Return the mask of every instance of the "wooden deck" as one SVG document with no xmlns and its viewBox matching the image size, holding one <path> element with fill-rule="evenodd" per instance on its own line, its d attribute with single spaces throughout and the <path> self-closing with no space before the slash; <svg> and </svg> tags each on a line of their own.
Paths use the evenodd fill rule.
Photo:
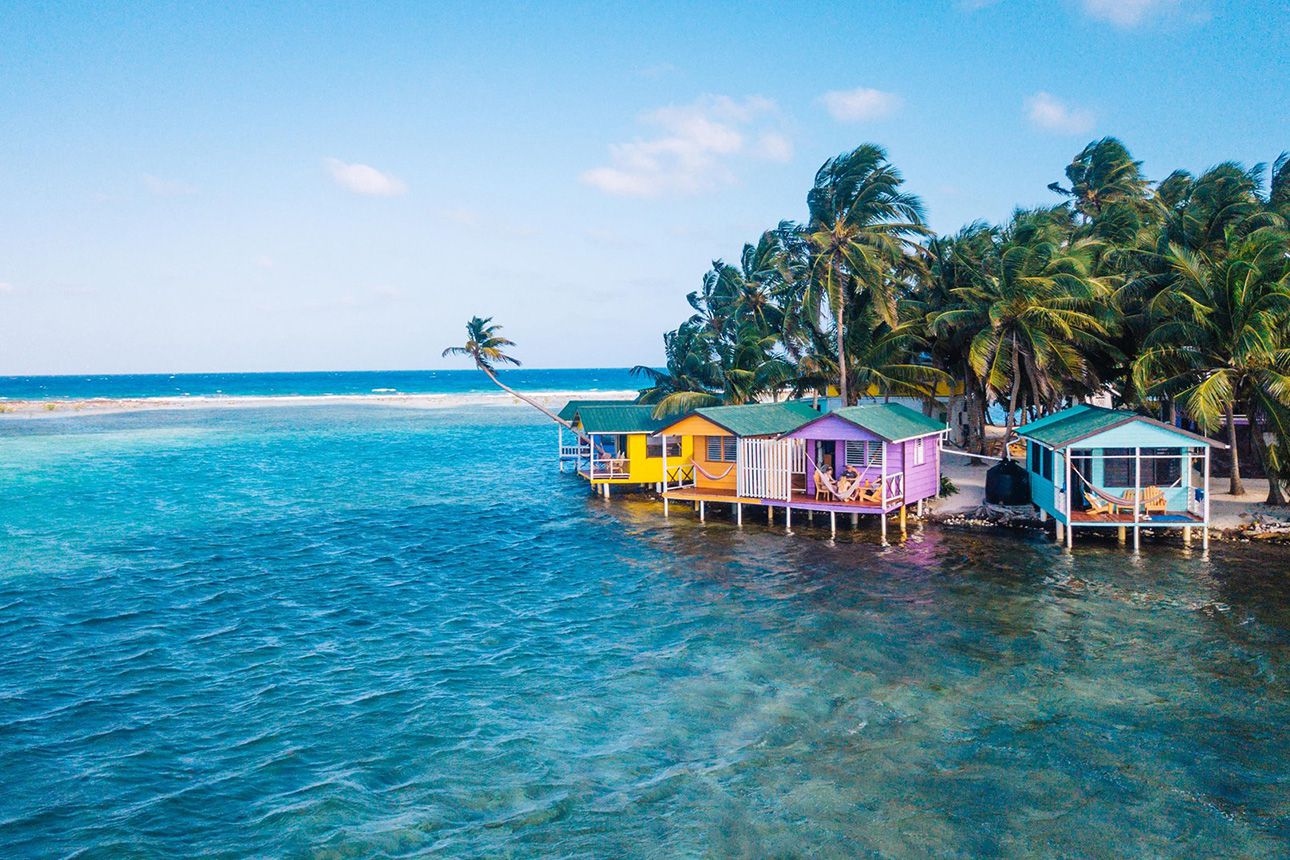
<svg viewBox="0 0 1290 860">
<path fill-rule="evenodd" d="M 735 490 L 715 487 L 705 487 L 701 488 L 693 486 L 667 490 L 663 495 L 670 501 L 698 501 L 737 504 L 735 503 L 761 505 L 766 503 L 762 500 L 755 498 L 741 497 L 737 495 Z"/>
<path fill-rule="evenodd" d="M 686 487 L 666 491 L 664 497 L 670 501 L 697 501 L 734 504 L 749 504 L 783 508 L 790 507 L 795 509 L 849 513 L 874 514 L 882 513 L 883 509 L 878 505 L 855 502 L 845 502 L 837 500 L 816 500 L 814 495 L 794 490 L 790 501 L 741 497 L 737 495 L 735 490 L 712 487 Z M 898 509 L 902 503 L 902 499 L 889 499 L 886 510 L 890 512 Z"/>
<path fill-rule="evenodd" d="M 1134 517 L 1132 511 L 1113 514 L 1093 515 L 1086 511 L 1076 510 L 1071 512 L 1071 524 L 1079 526 L 1121 526 L 1134 524 Z M 1144 515 L 1138 525 L 1145 527 L 1174 527 L 1194 525 L 1204 523 L 1202 518 L 1185 511 L 1171 511 L 1163 514 Z"/>
</svg>

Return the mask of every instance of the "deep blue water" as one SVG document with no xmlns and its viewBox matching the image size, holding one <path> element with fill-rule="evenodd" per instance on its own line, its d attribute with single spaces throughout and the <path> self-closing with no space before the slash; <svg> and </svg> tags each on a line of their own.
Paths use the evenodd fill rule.
<svg viewBox="0 0 1290 860">
<path fill-rule="evenodd" d="M 348 406 L 145 413 L 0 422 L 0 856 L 643 857 L 712 856 L 1286 856 L 1290 840 L 1290 595 L 1284 551 L 1217 545 L 1208 559 L 1174 546 L 1151 546 L 1141 557 L 1089 538 L 1070 555 L 1039 536 L 926 529 L 884 551 L 870 528 L 834 541 L 799 522 L 797 534 L 673 512 L 643 498 L 594 499 L 576 477 L 554 473 L 552 429 L 519 409 L 467 412 Z"/>
<path fill-rule="evenodd" d="M 429 393 L 462 394 L 498 391 L 482 372 L 474 370 L 398 370 L 394 371 L 340 371 L 276 373 L 223 373 L 35 376 L 0 376 L 0 399 L 62 399 L 200 396 L 285 396 L 363 395 L 377 393 L 425 394 Z M 642 379 L 631 375 L 628 368 L 576 369 L 504 369 L 503 380 L 520 391 L 584 391 L 635 390 L 644 386 Z"/>
</svg>

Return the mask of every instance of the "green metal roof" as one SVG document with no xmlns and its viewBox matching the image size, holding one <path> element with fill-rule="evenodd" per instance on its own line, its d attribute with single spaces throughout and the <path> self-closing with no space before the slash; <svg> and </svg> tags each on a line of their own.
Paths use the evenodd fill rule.
<svg viewBox="0 0 1290 860">
<path fill-rule="evenodd" d="M 623 399 L 613 400 L 574 399 L 567 402 L 565 406 L 558 412 L 558 417 L 566 421 L 572 421 L 580 408 L 592 406 L 613 406 L 630 404 L 632 401 Z"/>
<path fill-rule="evenodd" d="M 653 417 L 654 406 L 620 402 L 615 405 L 602 404 L 579 407 L 576 411 L 577 420 L 581 422 L 584 431 L 590 434 L 609 433 L 619 434 L 654 433 L 669 423 L 669 419 L 657 419 Z"/>
<path fill-rule="evenodd" d="M 1215 447 L 1227 447 L 1220 443 L 1146 416 L 1127 410 L 1118 410 L 1080 404 L 1036 420 L 1016 429 L 1016 434 L 1035 441 L 1054 449 L 1060 449 L 1116 427 L 1135 421 L 1147 423 L 1181 436 Z"/>
<path fill-rule="evenodd" d="M 740 437 L 751 436 L 766 436 L 787 433 L 820 416 L 820 412 L 804 401 L 788 401 L 786 402 L 708 407 L 698 408 L 694 413 Z"/>
<path fill-rule="evenodd" d="M 946 425 L 902 404 L 889 403 L 847 407 L 825 414 L 836 416 L 865 429 L 888 441 L 899 441 L 929 434 L 942 432 L 948 429 Z"/>
</svg>

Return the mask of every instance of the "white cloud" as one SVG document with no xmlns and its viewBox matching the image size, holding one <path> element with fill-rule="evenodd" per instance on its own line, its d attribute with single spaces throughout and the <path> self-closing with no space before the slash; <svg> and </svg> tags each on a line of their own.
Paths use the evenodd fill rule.
<svg viewBox="0 0 1290 860">
<path fill-rule="evenodd" d="M 261 255 L 256 258 L 255 263 L 256 267 L 266 270 L 274 269 L 276 262 L 270 255 Z"/>
<path fill-rule="evenodd" d="M 728 162 L 740 156 L 776 161 L 791 159 L 792 145 L 788 138 L 775 127 L 779 111 L 775 101 L 756 96 L 738 100 L 723 96 L 706 96 L 690 104 L 660 108 L 641 115 L 640 122 L 660 129 L 656 137 L 610 145 L 610 164 L 586 170 L 579 179 L 609 194 L 648 197 L 671 193 L 692 194 L 732 182 L 734 178 Z M 749 147 L 747 138 L 753 134 L 756 143 Z"/>
<path fill-rule="evenodd" d="M 194 195 L 198 193 L 198 189 L 191 184 L 170 180 L 166 180 L 150 174 L 144 174 L 143 179 L 145 187 L 153 194 L 160 197 L 173 197 Z"/>
<path fill-rule="evenodd" d="M 0 293 L 9 293 L 14 292 L 15 288 L 13 284 L 6 282 L 0 282 Z"/>
<path fill-rule="evenodd" d="M 1128 28 L 1137 26 L 1154 16 L 1169 14 L 1178 10 L 1181 0 L 1081 0 L 1085 13 L 1096 19 L 1106 21 L 1120 27 Z"/>
<path fill-rule="evenodd" d="M 407 193 L 407 186 L 400 180 L 369 165 L 358 163 L 347 163 L 335 158 L 325 158 L 323 162 L 335 182 L 343 188 L 357 194 L 372 196 L 399 196 Z"/>
<path fill-rule="evenodd" d="M 1095 123 L 1095 115 L 1087 109 L 1070 106 L 1049 93 L 1041 91 L 1030 97 L 1026 101 L 1027 114 L 1033 125 L 1044 130 L 1060 133 L 1073 134 L 1081 134 L 1091 131 Z"/>
<path fill-rule="evenodd" d="M 766 132 L 761 135 L 757 142 L 755 152 L 761 157 L 767 160 L 779 162 L 789 162 L 792 158 L 794 150 L 792 141 L 784 134 L 777 132 Z"/>
<path fill-rule="evenodd" d="M 856 89 L 829 91 L 822 95 L 819 100 L 834 119 L 843 122 L 855 122 L 881 119 L 891 115 L 903 105 L 903 99 L 896 94 L 872 88 L 861 87 Z"/>
</svg>

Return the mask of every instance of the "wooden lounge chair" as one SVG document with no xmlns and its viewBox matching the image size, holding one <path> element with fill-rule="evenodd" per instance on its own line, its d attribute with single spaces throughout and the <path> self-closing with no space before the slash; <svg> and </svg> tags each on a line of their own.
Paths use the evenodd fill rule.
<svg viewBox="0 0 1290 860">
<path fill-rule="evenodd" d="M 882 491 L 881 482 L 866 482 L 861 489 L 858 501 L 862 504 L 878 506 L 882 504 Z"/>
<path fill-rule="evenodd" d="M 1147 515 L 1154 514 L 1165 514 L 1167 509 L 1167 504 L 1163 489 L 1158 486 L 1150 486 L 1143 489 L 1142 494 L 1142 503 L 1144 511 Z"/>
<path fill-rule="evenodd" d="M 827 500 L 832 496 L 826 483 L 824 473 L 817 467 L 814 471 L 815 495 L 816 501 Z"/>
<path fill-rule="evenodd" d="M 1084 497 L 1089 506 L 1087 513 L 1092 516 L 1096 516 L 1109 515 L 1114 513 L 1115 506 L 1110 502 L 1101 499 L 1089 492 L 1085 492 Z"/>
</svg>

